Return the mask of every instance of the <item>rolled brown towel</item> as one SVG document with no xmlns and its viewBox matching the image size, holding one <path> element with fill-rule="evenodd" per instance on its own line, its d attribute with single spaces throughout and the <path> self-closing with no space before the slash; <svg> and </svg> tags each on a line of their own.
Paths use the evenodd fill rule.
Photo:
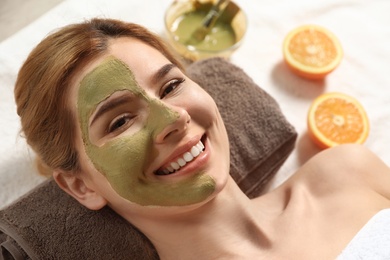
<svg viewBox="0 0 390 260">
<path fill-rule="evenodd" d="M 0 230 L 9 236 L 7 244 L 8 249 L 3 251 L 11 251 L 16 257 L 9 259 L 26 259 L 25 255 L 32 259 L 95 259 L 158 259 L 157 254 L 149 241 L 135 228 L 108 207 L 98 211 L 92 211 L 82 206 L 75 200 L 60 189 L 54 180 L 50 179 L 39 186 L 5 210 L 0 211 Z"/>
<path fill-rule="evenodd" d="M 114 212 L 110 208 L 106 207 L 98 211 L 92 211 L 85 208 L 59 188 L 53 180 L 50 179 L 8 207 L 0 211 L 0 246 L 3 259 L 158 259 L 158 255 L 148 239 L 135 228 Z M 196 62 L 187 68 L 187 74 L 206 89 L 215 100 L 223 117 L 228 132 L 231 149 L 231 174 L 243 191 L 250 197 L 257 196 L 279 168 L 293 149 L 297 135 L 293 127 L 287 122 L 275 100 L 259 87 L 240 69 L 225 60 L 217 58 Z"/>
</svg>

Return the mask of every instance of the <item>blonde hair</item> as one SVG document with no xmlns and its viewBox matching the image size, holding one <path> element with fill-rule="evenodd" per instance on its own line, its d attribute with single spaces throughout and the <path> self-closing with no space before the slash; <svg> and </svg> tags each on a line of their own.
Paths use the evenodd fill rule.
<svg viewBox="0 0 390 260">
<path fill-rule="evenodd" d="M 15 89 L 15 98 L 17 106 L 17 112 L 21 119 L 22 131 L 28 143 L 37 155 L 38 169 L 42 175 L 51 176 L 52 170 L 59 168 L 66 171 L 78 171 L 80 166 L 78 155 L 75 145 L 75 118 L 68 106 L 67 95 L 71 79 L 83 65 L 107 51 L 108 39 L 122 37 L 133 37 L 142 41 L 158 50 L 174 64 L 182 68 L 179 62 L 163 43 L 160 38 L 139 25 L 111 19 L 93 19 L 82 23 L 74 24 L 62 28 L 43 39 L 32 51 L 18 73 Z"/>
</svg>

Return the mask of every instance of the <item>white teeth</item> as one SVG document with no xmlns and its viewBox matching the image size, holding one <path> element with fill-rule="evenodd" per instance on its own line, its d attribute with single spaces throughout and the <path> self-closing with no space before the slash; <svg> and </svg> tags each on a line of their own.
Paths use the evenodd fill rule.
<svg viewBox="0 0 390 260">
<path fill-rule="evenodd" d="M 190 153 L 191 151 L 191 155 L 194 157 L 196 157 L 200 154 L 201 150 L 199 149 L 195 146 L 196 147 L 192 147 Z"/>
<path fill-rule="evenodd" d="M 198 148 L 196 149 L 200 151 L 200 152 L 204 150 L 204 146 L 202 142 L 200 142 L 194 147 Z"/>
<path fill-rule="evenodd" d="M 196 145 L 191 148 L 190 151 L 183 154 L 182 158 L 179 158 L 176 162 L 172 162 L 168 167 L 162 170 L 162 171 L 164 174 L 168 174 L 173 172 L 179 169 L 184 166 L 198 156 L 199 156 L 199 154 L 203 152 L 204 148 L 204 146 L 202 142 L 200 140 Z"/>
<path fill-rule="evenodd" d="M 186 160 L 181 158 L 179 159 L 178 159 L 177 163 L 182 167 L 186 164 Z"/>
<path fill-rule="evenodd" d="M 177 162 L 173 162 L 171 163 L 171 167 L 172 167 L 176 170 L 177 170 L 181 167 L 180 166 Z"/>
<path fill-rule="evenodd" d="M 191 153 L 187 152 L 183 155 L 184 160 L 187 162 L 188 162 L 192 161 L 194 157 L 193 157 Z"/>
</svg>

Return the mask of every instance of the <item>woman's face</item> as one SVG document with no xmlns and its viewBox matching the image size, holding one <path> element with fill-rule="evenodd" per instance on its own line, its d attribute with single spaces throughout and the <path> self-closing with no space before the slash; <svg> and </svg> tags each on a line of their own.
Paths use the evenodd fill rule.
<svg viewBox="0 0 390 260">
<path fill-rule="evenodd" d="M 181 70 L 174 65 L 157 50 L 134 38 L 120 38 L 111 41 L 107 54 L 88 64 L 76 79 L 73 96 L 76 117 L 80 128 L 78 144 L 83 175 L 88 185 L 114 204 L 118 197 L 142 206 L 180 206 L 196 204 L 211 198 L 225 186 L 229 170 L 229 150 L 227 136 L 221 117 L 213 100 L 205 91 L 183 74 Z"/>
</svg>

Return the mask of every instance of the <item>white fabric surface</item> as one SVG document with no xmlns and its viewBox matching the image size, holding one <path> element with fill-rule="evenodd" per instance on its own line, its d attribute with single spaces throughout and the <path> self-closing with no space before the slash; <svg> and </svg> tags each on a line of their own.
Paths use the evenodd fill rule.
<svg viewBox="0 0 390 260">
<path fill-rule="evenodd" d="M 306 117 L 309 106 L 314 98 L 324 92 L 340 91 L 355 97 L 366 107 L 371 124 L 371 132 L 365 145 L 379 155 L 390 166 L 390 135 L 388 130 L 390 126 L 390 76 L 390 1 L 386 0 L 298 0 L 293 2 L 286 0 L 265 0 L 259 1 L 235 0 L 247 14 L 249 27 L 242 46 L 233 54 L 231 61 L 245 70 L 254 80 L 277 100 L 288 119 L 296 128 L 299 134 L 296 148 L 272 182 L 270 188 L 275 187 L 281 183 L 309 158 L 319 151 L 308 138 L 306 131 Z M 172 0 L 151 0 L 147 1 L 131 0 L 93 0 L 67 0 L 16 34 L 0 43 L 0 208 L 10 203 L 22 194 L 31 189 L 43 180 L 33 169 L 33 153 L 29 152 L 23 139 L 19 134 L 19 120 L 16 114 L 13 96 L 13 88 L 18 69 L 32 48 L 46 35 L 54 29 L 69 23 L 78 22 L 95 16 L 121 19 L 142 24 L 157 33 L 164 35 L 164 11 Z M 282 42 L 287 33 L 295 27 L 310 23 L 321 25 L 332 31 L 341 41 L 345 54 L 340 66 L 322 82 L 304 80 L 291 73 L 284 64 L 282 58 Z"/>
<path fill-rule="evenodd" d="M 338 257 L 337 260 L 355 260 L 359 259 L 378 260 L 386 260 L 390 259 L 390 209 L 384 209 L 379 212 L 373 217 L 369 221 L 357 234 L 351 241 L 348 245 Z"/>
</svg>

